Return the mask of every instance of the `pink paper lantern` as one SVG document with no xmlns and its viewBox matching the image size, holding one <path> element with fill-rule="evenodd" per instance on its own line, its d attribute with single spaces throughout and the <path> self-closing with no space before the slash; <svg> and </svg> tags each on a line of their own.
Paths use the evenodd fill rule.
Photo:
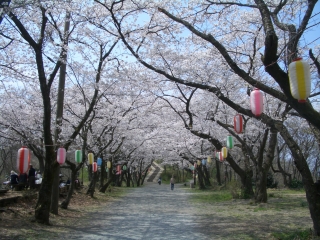
<svg viewBox="0 0 320 240">
<path fill-rule="evenodd" d="M 219 159 L 222 163 L 224 160 L 224 159 L 222 151 L 220 151 L 219 154 Z"/>
<path fill-rule="evenodd" d="M 92 170 L 93 172 L 97 172 L 98 167 L 96 162 L 93 162 L 92 165 Z"/>
<path fill-rule="evenodd" d="M 21 173 L 26 173 L 28 171 L 30 163 L 30 151 L 27 147 L 23 146 L 18 150 L 17 159 L 17 168 L 20 174 Z"/>
<path fill-rule="evenodd" d="M 262 114 L 264 106 L 263 105 L 263 93 L 258 89 L 256 88 L 251 92 L 250 97 L 250 104 L 251 110 L 254 115 L 258 117 L 259 116 Z"/>
<path fill-rule="evenodd" d="M 242 115 L 238 114 L 236 114 L 236 116 L 234 118 L 234 128 L 235 132 L 239 133 L 238 134 L 242 133 L 243 129 L 243 119 Z"/>
<path fill-rule="evenodd" d="M 66 149 L 62 147 L 60 147 L 59 149 L 58 147 L 57 154 L 57 162 L 61 165 L 65 163 L 66 157 Z"/>
</svg>

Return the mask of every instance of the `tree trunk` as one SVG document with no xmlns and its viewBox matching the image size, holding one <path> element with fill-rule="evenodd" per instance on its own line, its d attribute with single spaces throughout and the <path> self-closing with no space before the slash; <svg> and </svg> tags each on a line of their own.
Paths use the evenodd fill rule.
<svg viewBox="0 0 320 240">
<path fill-rule="evenodd" d="M 71 174 L 71 179 L 70 183 L 69 188 L 66 199 L 61 203 L 61 208 L 66 209 L 67 209 L 71 199 L 72 195 L 73 195 L 74 187 L 76 179 L 77 170 L 76 169 L 75 165 L 74 163 L 72 168 L 70 164 Z"/>
<path fill-rule="evenodd" d="M 218 185 L 221 186 L 222 185 L 221 178 L 220 167 L 220 163 L 217 159 L 215 162 L 216 163 L 216 167 L 217 171 L 216 172 L 216 177 Z"/>
<path fill-rule="evenodd" d="M 261 171 L 257 176 L 256 182 L 255 195 L 255 202 L 258 203 L 266 203 L 268 199 L 267 194 L 267 172 L 263 171 Z"/>
</svg>

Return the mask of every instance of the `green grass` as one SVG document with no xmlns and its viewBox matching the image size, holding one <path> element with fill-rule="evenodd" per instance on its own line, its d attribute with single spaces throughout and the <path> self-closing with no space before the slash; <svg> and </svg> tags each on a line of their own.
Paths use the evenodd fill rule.
<svg viewBox="0 0 320 240">
<path fill-rule="evenodd" d="M 272 235 L 275 239 L 288 240 L 293 240 L 291 239 L 298 240 L 307 240 L 314 239 L 312 235 L 312 231 L 309 229 L 305 230 L 297 231 L 290 233 L 273 233 Z"/>
<path fill-rule="evenodd" d="M 205 190 L 192 190 L 193 192 L 192 196 L 192 200 L 196 202 L 208 203 L 213 202 L 211 203 L 218 202 L 228 201 L 232 200 L 232 193 L 231 195 L 230 191 L 224 190 L 219 191 Z"/>
</svg>

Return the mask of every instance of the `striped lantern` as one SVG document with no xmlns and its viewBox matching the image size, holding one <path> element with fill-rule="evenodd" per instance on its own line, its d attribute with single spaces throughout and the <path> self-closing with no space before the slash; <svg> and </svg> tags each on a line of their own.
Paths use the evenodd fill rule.
<svg viewBox="0 0 320 240">
<path fill-rule="evenodd" d="M 222 156 L 224 159 L 227 158 L 228 152 L 227 148 L 225 147 L 223 147 L 221 151 L 222 155 Z"/>
<path fill-rule="evenodd" d="M 93 162 L 92 165 L 92 170 L 93 172 L 97 172 L 97 170 L 98 166 L 96 162 Z"/>
<path fill-rule="evenodd" d="M 76 163 L 81 163 L 82 159 L 82 151 L 80 150 L 76 150 L 75 153 L 75 159 Z"/>
<path fill-rule="evenodd" d="M 97 160 L 97 165 L 100 166 L 101 166 L 102 162 L 102 160 L 103 159 L 99 158 Z"/>
<path fill-rule="evenodd" d="M 310 68 L 308 63 L 307 62 L 302 60 L 302 58 L 298 58 L 289 64 L 288 73 L 289 77 L 290 89 L 292 96 L 296 99 L 301 103 L 305 103 L 307 98 L 309 97 L 311 89 L 310 72 Z"/>
<path fill-rule="evenodd" d="M 223 154 L 222 156 L 222 151 L 218 152 L 219 154 L 219 158 L 218 158 L 221 162 L 224 161 Z"/>
<path fill-rule="evenodd" d="M 88 156 L 88 162 L 89 164 L 93 164 L 94 160 L 94 154 L 93 153 L 89 153 Z"/>
<path fill-rule="evenodd" d="M 243 119 L 242 115 L 238 114 L 236 114 L 236 116 L 234 118 L 234 128 L 235 132 L 239 133 L 238 134 L 242 133 L 243 129 Z"/>
<path fill-rule="evenodd" d="M 20 174 L 25 173 L 28 171 L 30 163 L 30 151 L 27 147 L 23 146 L 18 150 L 17 159 L 17 168 Z"/>
<path fill-rule="evenodd" d="M 57 154 L 57 162 L 61 165 L 65 163 L 66 157 L 66 149 L 62 147 L 60 147 L 59 149 L 58 147 Z"/>
<path fill-rule="evenodd" d="M 232 149 L 234 145 L 233 138 L 232 136 L 227 136 L 227 147 L 230 149 Z"/>
<path fill-rule="evenodd" d="M 110 169 L 111 167 L 111 161 L 108 161 L 107 164 L 107 168 Z"/>
<path fill-rule="evenodd" d="M 212 160 L 211 161 L 211 156 L 208 156 L 207 158 L 207 162 L 210 164 Z"/>
<path fill-rule="evenodd" d="M 256 88 L 251 92 L 250 97 L 250 104 L 251 110 L 254 115 L 258 117 L 259 116 L 262 114 L 264 106 L 263 101 L 263 93 L 258 89 Z"/>
</svg>

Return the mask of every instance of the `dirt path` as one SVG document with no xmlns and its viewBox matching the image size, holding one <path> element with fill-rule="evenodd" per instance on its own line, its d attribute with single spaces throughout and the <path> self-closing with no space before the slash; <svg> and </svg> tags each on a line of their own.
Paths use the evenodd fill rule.
<svg viewBox="0 0 320 240">
<path fill-rule="evenodd" d="M 149 183 L 143 187 L 130 189 L 126 196 L 116 201 L 111 203 L 101 211 L 89 214 L 81 220 L 82 225 L 75 225 L 65 228 L 63 236 L 70 239 L 149 239 L 155 240 L 160 239 L 254 239 L 271 239 L 271 233 L 279 231 L 288 231 L 303 230 L 313 227 L 308 210 L 306 206 L 300 207 L 299 203 L 304 200 L 303 196 L 299 199 L 293 199 L 289 202 L 282 202 L 282 198 L 274 198 L 270 199 L 270 204 L 251 205 L 249 200 L 237 200 L 211 204 L 195 203 L 191 198 L 192 192 L 188 189 L 178 185 L 171 191 L 169 185 L 160 185 L 153 183 Z"/>
</svg>

